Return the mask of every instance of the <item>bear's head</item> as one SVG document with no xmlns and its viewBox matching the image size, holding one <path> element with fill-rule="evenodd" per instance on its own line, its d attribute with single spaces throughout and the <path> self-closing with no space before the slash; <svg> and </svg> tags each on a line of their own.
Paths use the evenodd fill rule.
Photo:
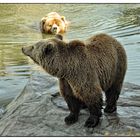
<svg viewBox="0 0 140 140">
<path fill-rule="evenodd" d="M 62 54 L 65 54 L 61 52 L 65 52 L 65 46 L 67 45 L 63 40 L 62 42 L 63 37 L 60 35 L 56 35 L 55 38 L 46 40 L 47 39 L 44 39 L 32 45 L 27 47 L 23 47 L 22 50 L 22 51 L 25 55 L 30 57 L 35 63 L 43 67 L 46 71 L 52 75 L 57 76 L 58 76 L 59 73 L 61 75 L 62 72 L 61 68 L 63 67 L 61 61 L 62 63 Z M 61 73 L 58 72 L 60 72 L 61 70 Z"/>
<path fill-rule="evenodd" d="M 53 34 L 64 33 L 66 31 L 67 27 L 67 22 L 64 16 L 60 16 L 59 14 L 55 12 L 52 12 L 50 13 L 46 16 L 41 19 L 40 26 L 42 32 L 45 33 Z"/>
<path fill-rule="evenodd" d="M 84 45 L 81 41 L 75 40 L 68 43 L 67 43 L 62 40 L 64 38 L 60 35 L 56 35 L 55 38 L 46 40 L 46 39 L 40 41 L 28 47 L 23 47 L 22 50 L 23 53 L 31 58 L 34 62 L 43 67 L 43 69 L 47 71 L 50 74 L 57 77 L 61 77 L 61 78 L 66 74 L 67 70 L 76 68 L 77 65 L 78 67 L 78 63 L 84 59 L 79 60 L 80 56 L 81 58 L 81 53 L 80 55 L 81 51 L 82 53 L 81 46 L 85 46 Z"/>
</svg>

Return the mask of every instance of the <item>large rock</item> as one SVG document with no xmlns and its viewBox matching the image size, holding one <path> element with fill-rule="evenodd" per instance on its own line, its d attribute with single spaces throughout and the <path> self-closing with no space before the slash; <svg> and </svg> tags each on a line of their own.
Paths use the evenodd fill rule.
<svg viewBox="0 0 140 140">
<path fill-rule="evenodd" d="M 80 114 L 78 122 L 72 125 L 68 126 L 64 123 L 64 119 L 69 113 L 67 106 L 63 98 L 54 93 L 59 93 L 58 80 L 42 72 L 38 72 L 33 74 L 29 82 L 21 94 L 17 97 L 7 106 L 6 111 L 3 115 L 0 121 L 0 136 L 140 136 L 140 114 L 139 110 L 140 106 L 140 86 L 128 83 L 125 83 L 123 90 L 118 103 L 118 109 L 117 113 L 109 114 L 104 113 L 99 124 L 96 128 L 90 129 L 84 127 L 84 123 L 88 117 L 89 114 L 87 110 L 82 110 Z"/>
</svg>

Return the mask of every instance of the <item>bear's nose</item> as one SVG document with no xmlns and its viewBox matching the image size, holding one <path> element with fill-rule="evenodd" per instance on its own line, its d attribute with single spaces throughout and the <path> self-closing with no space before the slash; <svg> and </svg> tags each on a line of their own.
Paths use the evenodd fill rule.
<svg viewBox="0 0 140 140">
<path fill-rule="evenodd" d="M 54 27 L 53 29 L 54 31 L 57 30 L 57 27 Z"/>
<path fill-rule="evenodd" d="M 58 27 L 55 25 L 54 25 L 51 30 L 52 33 L 55 34 L 57 33 Z"/>
</svg>

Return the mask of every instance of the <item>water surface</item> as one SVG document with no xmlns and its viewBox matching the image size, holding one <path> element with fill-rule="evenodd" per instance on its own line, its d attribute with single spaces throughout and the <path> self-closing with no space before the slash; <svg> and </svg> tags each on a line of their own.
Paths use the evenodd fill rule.
<svg viewBox="0 0 140 140">
<path fill-rule="evenodd" d="M 35 69 L 36 65 L 28 58 L 21 53 L 21 47 L 27 45 L 31 44 L 43 38 L 39 28 L 39 23 L 40 19 L 48 13 L 54 11 L 58 12 L 59 14 L 64 15 L 66 19 L 70 21 L 68 32 L 64 34 L 64 39 L 69 40 L 76 39 L 85 39 L 96 33 L 100 32 L 104 32 L 109 34 L 113 36 L 119 40 L 123 45 L 126 51 L 128 58 L 128 68 L 127 73 L 125 79 L 126 82 L 131 82 L 140 85 L 140 36 L 140 4 L 0 4 L 0 105 L 6 104 L 18 94 L 22 91 L 25 85 L 26 85 L 31 74 Z M 44 38 L 49 38 L 53 36 L 48 35 Z"/>
</svg>

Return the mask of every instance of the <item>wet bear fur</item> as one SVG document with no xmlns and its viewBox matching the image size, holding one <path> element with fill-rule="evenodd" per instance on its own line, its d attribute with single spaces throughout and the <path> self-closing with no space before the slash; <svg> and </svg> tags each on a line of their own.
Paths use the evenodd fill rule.
<svg viewBox="0 0 140 140">
<path fill-rule="evenodd" d="M 67 103 L 70 113 L 65 119 L 66 124 L 71 124 L 75 123 L 78 119 L 80 109 L 85 105 L 88 109 L 90 114 L 88 119 L 86 120 L 85 125 L 87 127 L 95 127 L 99 122 L 99 120 L 102 114 L 101 110 L 103 105 L 102 94 L 104 91 L 106 98 L 106 106 L 104 110 L 105 112 L 110 113 L 116 111 L 117 107 L 116 108 L 118 98 L 121 91 L 122 86 L 126 71 L 127 67 L 127 59 L 125 51 L 121 44 L 117 40 L 110 36 L 106 34 L 101 33 L 93 36 L 86 40 L 85 41 L 75 40 L 68 42 L 63 41 L 63 37 L 57 34 L 55 38 L 46 40 L 42 40 L 33 45 L 22 49 L 23 53 L 31 58 L 38 64 L 43 67 L 46 72 L 54 76 L 59 78 L 61 95 L 62 95 Z"/>
</svg>

